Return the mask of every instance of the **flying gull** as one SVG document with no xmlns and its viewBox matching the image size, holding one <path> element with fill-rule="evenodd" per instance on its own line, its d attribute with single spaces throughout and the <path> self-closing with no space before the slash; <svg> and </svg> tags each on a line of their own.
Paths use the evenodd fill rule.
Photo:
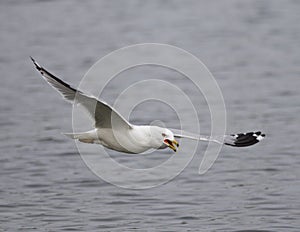
<svg viewBox="0 0 300 232">
<path fill-rule="evenodd" d="M 112 107 L 103 101 L 96 98 L 96 97 L 88 95 L 72 87 L 68 84 L 52 74 L 40 65 L 31 57 L 32 60 L 36 68 L 47 82 L 63 96 L 65 100 L 70 101 L 71 103 L 80 105 L 85 108 L 88 113 L 94 121 L 94 129 L 86 132 L 78 133 L 65 133 L 66 136 L 84 143 L 99 144 L 107 148 L 121 152 L 130 153 L 141 153 L 151 149 L 163 149 L 168 147 L 175 152 L 179 146 L 179 144 L 175 138 L 183 138 L 201 141 L 214 142 L 236 147 L 244 147 L 254 145 L 263 139 L 266 136 L 259 131 L 255 132 L 241 133 L 229 135 L 225 135 L 217 138 L 208 136 L 193 135 L 188 133 L 174 133 L 169 129 L 156 126 L 144 125 L 134 125 L 129 122 L 119 113 Z"/>
</svg>

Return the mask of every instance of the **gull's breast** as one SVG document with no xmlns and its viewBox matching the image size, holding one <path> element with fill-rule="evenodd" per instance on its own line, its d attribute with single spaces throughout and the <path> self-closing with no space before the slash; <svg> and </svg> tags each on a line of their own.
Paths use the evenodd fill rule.
<svg viewBox="0 0 300 232">
<path fill-rule="evenodd" d="M 115 131 L 109 128 L 99 128 L 101 129 L 96 129 L 97 131 L 97 140 L 95 140 L 95 143 L 98 143 L 110 149 L 112 149 L 120 152 L 131 153 L 141 153 L 151 148 L 144 143 L 144 138 L 135 136 L 135 133 L 131 133 L 133 132 L 129 130 L 119 131 Z"/>
</svg>

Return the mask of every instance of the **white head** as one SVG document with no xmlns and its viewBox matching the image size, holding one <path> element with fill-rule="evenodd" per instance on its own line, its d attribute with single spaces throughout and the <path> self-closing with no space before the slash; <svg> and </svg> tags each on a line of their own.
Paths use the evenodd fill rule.
<svg viewBox="0 0 300 232">
<path fill-rule="evenodd" d="M 163 139 L 163 143 L 168 147 L 171 148 L 175 153 L 176 151 L 176 147 L 179 147 L 179 143 L 174 139 L 174 134 L 168 129 L 164 128 L 164 129 L 161 135 L 162 135 Z"/>
<path fill-rule="evenodd" d="M 179 144 L 174 138 L 174 134 L 168 129 L 155 126 L 151 126 L 151 130 L 152 138 L 154 138 L 154 141 L 157 147 L 161 148 L 165 148 L 167 147 L 171 148 L 175 153 L 177 149 L 178 146 L 179 148 Z"/>
</svg>

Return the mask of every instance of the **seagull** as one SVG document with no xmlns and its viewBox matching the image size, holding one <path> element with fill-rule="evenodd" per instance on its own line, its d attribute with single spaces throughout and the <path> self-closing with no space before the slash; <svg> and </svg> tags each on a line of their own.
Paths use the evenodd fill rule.
<svg viewBox="0 0 300 232">
<path fill-rule="evenodd" d="M 35 67 L 46 81 L 63 96 L 64 99 L 74 104 L 82 106 L 87 112 L 94 122 L 94 129 L 80 133 L 64 133 L 66 136 L 84 143 L 95 144 L 99 144 L 107 148 L 120 152 L 136 154 L 144 152 L 151 149 L 162 149 L 169 148 L 176 152 L 179 146 L 179 144 L 176 139 L 184 138 L 199 141 L 213 142 L 235 147 L 244 147 L 253 145 L 261 141 L 266 135 L 259 131 L 255 132 L 242 133 L 220 136 L 222 137 L 214 137 L 190 134 L 182 132 L 180 133 L 173 133 L 170 129 L 149 125 L 134 125 L 129 122 L 119 113 L 115 109 L 105 102 L 74 88 L 48 71 L 40 65 L 31 57 L 30 57 Z"/>
</svg>

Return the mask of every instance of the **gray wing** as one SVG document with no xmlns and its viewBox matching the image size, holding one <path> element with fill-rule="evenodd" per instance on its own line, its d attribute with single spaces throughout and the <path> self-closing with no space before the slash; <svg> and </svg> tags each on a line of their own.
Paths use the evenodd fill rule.
<svg viewBox="0 0 300 232">
<path fill-rule="evenodd" d="M 243 133 L 228 135 L 212 137 L 211 136 L 195 135 L 190 133 L 184 132 L 180 132 L 174 135 L 175 138 L 184 138 L 201 141 L 214 142 L 221 144 L 228 145 L 228 146 L 243 147 L 250 146 L 255 144 L 262 140 L 265 136 L 265 134 L 263 134 L 259 131 L 255 132 L 251 132 Z"/>
<path fill-rule="evenodd" d="M 128 129 L 132 129 L 132 125 L 125 119 L 115 110 L 105 102 L 99 100 L 93 96 L 89 96 L 80 91 L 75 89 L 66 83 L 49 72 L 41 66 L 31 57 L 30 57 L 34 64 L 36 68 L 41 74 L 46 81 L 54 88 L 67 100 L 73 103 L 82 105 L 88 112 L 90 116 L 94 119 L 96 128 L 112 128 L 112 120 L 113 118 L 114 127 L 120 127 Z"/>
</svg>

